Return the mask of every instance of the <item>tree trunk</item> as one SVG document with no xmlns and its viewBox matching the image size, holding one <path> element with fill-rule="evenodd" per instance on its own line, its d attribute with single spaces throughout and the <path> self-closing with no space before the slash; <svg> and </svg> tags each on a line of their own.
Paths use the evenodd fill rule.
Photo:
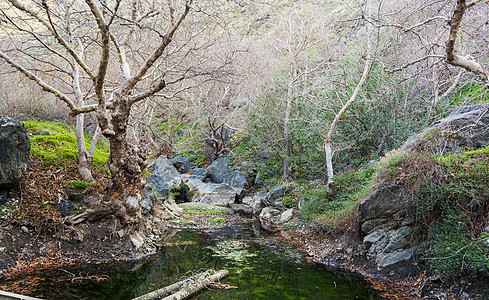
<svg viewBox="0 0 489 300">
<path fill-rule="evenodd" d="M 84 114 L 79 114 L 76 119 L 76 136 L 78 152 L 79 156 L 78 163 L 78 171 L 83 180 L 91 183 L 95 181 L 92 175 L 91 169 L 93 160 L 93 156 L 87 150 L 85 142 L 84 131 Z"/>
<path fill-rule="evenodd" d="M 142 189 L 141 174 L 142 170 L 146 167 L 146 155 L 138 146 L 128 143 L 126 134 L 128 121 L 130 110 L 130 106 L 125 99 L 121 99 L 116 103 L 118 104 L 114 109 L 110 123 L 113 130 L 108 137 L 110 142 L 110 148 L 109 169 L 112 177 L 110 191 L 110 198 L 115 210 L 115 214 L 127 223 L 134 224 L 139 222 L 141 215 L 140 211 L 141 199 L 140 189 Z"/>
</svg>

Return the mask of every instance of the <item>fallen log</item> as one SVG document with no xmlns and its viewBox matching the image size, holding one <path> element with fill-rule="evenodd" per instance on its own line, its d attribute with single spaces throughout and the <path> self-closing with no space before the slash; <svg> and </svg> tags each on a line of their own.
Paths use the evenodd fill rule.
<svg viewBox="0 0 489 300">
<path fill-rule="evenodd" d="M 226 270 L 221 270 L 214 274 L 206 277 L 201 280 L 197 281 L 196 283 L 183 288 L 176 293 L 165 298 L 162 300 L 182 300 L 187 299 L 196 293 L 200 291 L 210 284 L 223 278 L 229 275 L 229 272 Z"/>
<path fill-rule="evenodd" d="M 210 277 L 209 275 L 212 270 L 207 270 L 207 271 L 200 273 L 196 275 L 183 280 L 160 289 L 154 291 L 133 299 L 131 300 L 149 300 L 158 299 L 162 297 L 165 297 L 169 295 L 174 291 L 186 285 L 192 286 L 200 281 L 205 280 Z M 209 284 L 213 282 L 209 282 Z"/>
</svg>

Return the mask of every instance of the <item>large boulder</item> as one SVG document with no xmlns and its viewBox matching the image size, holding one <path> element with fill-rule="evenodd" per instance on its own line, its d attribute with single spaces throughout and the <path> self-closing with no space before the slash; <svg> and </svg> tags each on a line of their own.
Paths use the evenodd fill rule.
<svg viewBox="0 0 489 300">
<path fill-rule="evenodd" d="M 22 175 L 26 170 L 30 149 L 30 142 L 25 129 L 24 125 L 20 122 L 4 116 L 0 116 L 0 189 L 8 189 L 15 185 L 20 179 Z"/>
<path fill-rule="evenodd" d="M 177 185 L 181 183 L 181 178 L 180 174 L 170 161 L 165 157 L 167 156 L 162 155 L 153 163 L 146 168 L 151 174 L 158 175 L 171 186 Z"/>
<path fill-rule="evenodd" d="M 403 147 L 405 149 L 415 149 L 419 147 L 425 148 L 430 151 L 447 153 L 460 152 L 473 149 L 481 148 L 489 145 L 489 104 L 476 104 L 460 107 L 455 110 L 446 117 L 434 123 L 428 128 L 422 131 L 420 134 L 413 136 L 407 140 Z"/>
<path fill-rule="evenodd" d="M 204 183 L 200 180 L 188 180 L 187 184 L 189 188 L 190 199 L 194 202 L 197 202 L 216 205 L 229 205 L 235 202 L 237 194 L 236 195 L 236 191 L 226 184 L 210 183 Z"/>
<path fill-rule="evenodd" d="M 223 183 L 228 185 L 233 188 L 238 195 L 241 195 L 241 192 L 249 187 L 247 180 L 238 168 L 230 169 L 230 162 L 228 156 L 222 156 L 217 159 L 209 166 L 207 168 L 210 174 L 210 178 L 213 183 Z"/>
</svg>

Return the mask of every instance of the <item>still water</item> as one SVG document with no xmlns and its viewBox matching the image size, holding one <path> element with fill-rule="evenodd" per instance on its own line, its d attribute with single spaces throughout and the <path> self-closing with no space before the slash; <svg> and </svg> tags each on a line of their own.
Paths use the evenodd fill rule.
<svg viewBox="0 0 489 300">
<path fill-rule="evenodd" d="M 224 290 L 208 289 L 196 295 L 193 299 L 325 299 L 366 299 L 371 300 L 379 298 L 362 284 L 360 279 L 354 280 L 339 275 L 314 265 L 303 262 L 297 254 L 283 248 L 251 242 L 245 242 L 237 240 L 226 240 L 216 243 L 210 241 L 206 235 L 195 231 L 180 231 L 169 240 L 165 244 L 156 254 L 137 261 L 126 263 L 86 265 L 44 272 L 37 275 L 41 279 L 30 295 L 46 299 L 130 299 L 174 283 L 190 275 L 194 275 L 209 268 L 230 270 L 230 276 L 220 282 L 231 288 Z"/>
</svg>

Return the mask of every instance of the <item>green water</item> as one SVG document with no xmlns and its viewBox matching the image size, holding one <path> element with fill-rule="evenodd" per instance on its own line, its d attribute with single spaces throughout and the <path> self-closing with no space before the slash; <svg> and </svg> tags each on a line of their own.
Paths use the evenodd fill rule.
<svg viewBox="0 0 489 300">
<path fill-rule="evenodd" d="M 192 231 L 181 231 L 169 241 L 177 245 L 163 247 L 157 254 L 135 262 L 120 264 L 83 265 L 74 268 L 44 272 L 39 275 L 41 279 L 39 284 L 30 295 L 48 299 L 130 299 L 176 282 L 186 276 L 198 273 L 209 268 L 230 270 L 230 276 L 220 282 L 237 287 L 226 290 L 206 290 L 192 299 L 342 299 L 379 299 L 374 294 L 363 286 L 358 280 L 354 281 L 314 265 L 301 262 L 298 255 L 285 248 L 248 242 L 224 241 L 218 244 L 212 243 L 202 234 Z M 192 241 L 196 244 L 177 244 L 182 241 Z M 93 276 L 107 279 L 98 281 Z"/>
</svg>

